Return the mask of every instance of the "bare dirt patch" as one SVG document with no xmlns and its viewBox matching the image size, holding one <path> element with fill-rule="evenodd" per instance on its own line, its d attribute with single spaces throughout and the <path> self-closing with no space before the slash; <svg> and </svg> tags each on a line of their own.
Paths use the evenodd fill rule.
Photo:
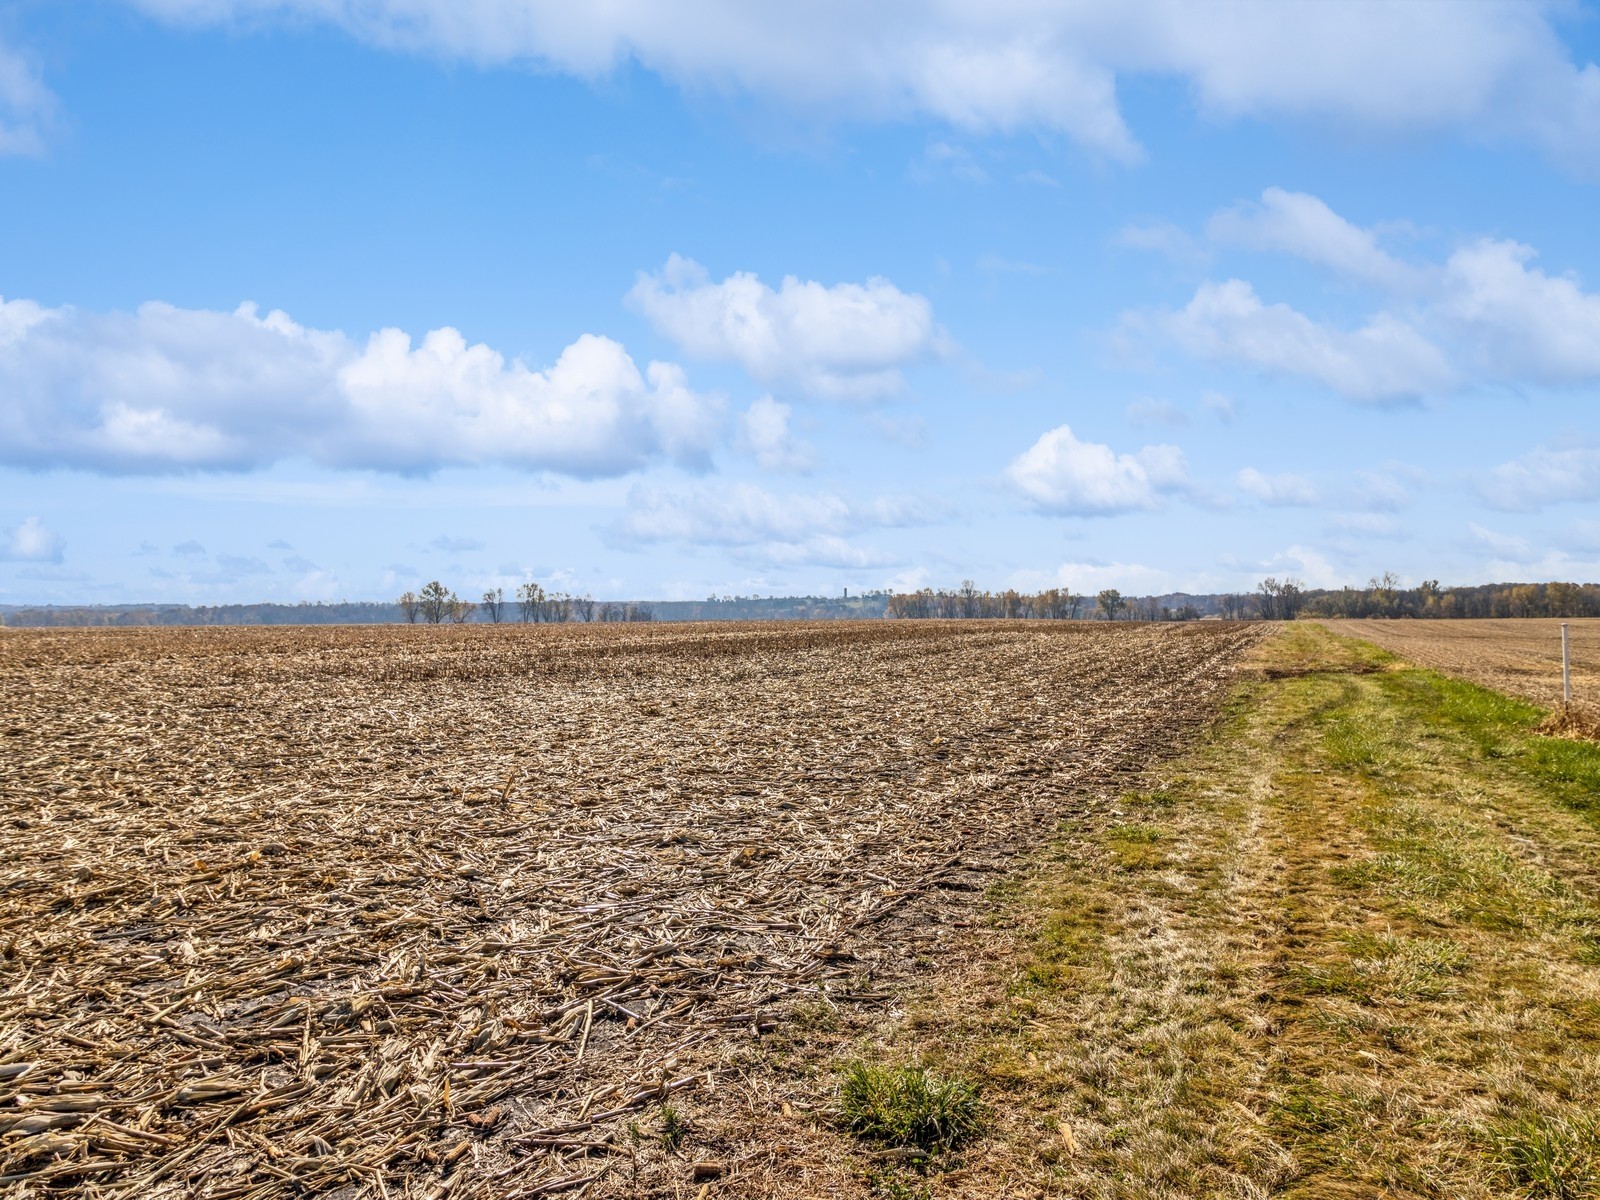
<svg viewBox="0 0 1600 1200">
<path fill-rule="evenodd" d="M 1181 627 L 1029 622 L 549 629 L 516 627 L 16 632 L 0 643 L 0 1181 L 21 1195 L 176 1197 L 666 1195 L 714 1187 L 740 1195 L 742 1173 L 803 1190 L 840 1168 L 804 1161 L 805 1118 L 792 1148 L 712 1117 L 764 1102 L 787 1121 L 790 1103 L 742 1050 L 779 1029 L 802 1038 L 804 1006 L 881 1006 L 892 980 L 958 960 L 973 899 L 1088 794 L 1113 792 L 1208 717 L 1260 629 L 1210 623 Z"/>
</svg>

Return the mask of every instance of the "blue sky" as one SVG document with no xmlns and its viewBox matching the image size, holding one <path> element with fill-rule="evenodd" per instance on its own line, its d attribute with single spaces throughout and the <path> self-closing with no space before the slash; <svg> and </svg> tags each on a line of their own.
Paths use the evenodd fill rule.
<svg viewBox="0 0 1600 1200">
<path fill-rule="evenodd" d="M 467 595 L 526 580 L 603 597 L 816 592 L 924 584 L 1208 591 L 1248 587 L 1267 573 L 1330 586 L 1384 572 L 1454 582 L 1600 577 L 1600 238 L 1600 10 L 1585 4 L 1041 3 L 752 6 L 731 1 L 569 7 L 537 0 L 22 0 L 0 12 L 0 603 L 383 598 L 436 576 Z"/>
</svg>

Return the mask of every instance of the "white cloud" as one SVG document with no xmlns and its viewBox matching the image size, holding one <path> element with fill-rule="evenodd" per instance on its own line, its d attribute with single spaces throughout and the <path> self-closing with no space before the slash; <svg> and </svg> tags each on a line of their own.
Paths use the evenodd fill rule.
<svg viewBox="0 0 1600 1200">
<path fill-rule="evenodd" d="M 1556 1 L 1496 0 L 1468 5 L 1374 4 L 1329 0 L 1311 5 L 1197 5 L 1181 0 L 1132 0 L 1120 4 L 1019 0 L 1004 4 L 926 4 L 897 0 L 865 5 L 829 0 L 803 5 L 752 4 L 727 0 L 668 5 L 639 0 L 580 6 L 550 0 L 127 0 L 149 14 L 175 21 L 216 23 L 266 17 L 321 19 L 375 45 L 485 64 L 515 63 L 597 79 L 632 61 L 680 86 L 704 92 L 748 95 L 818 112 L 871 120 L 928 116 L 970 132 L 1058 129 L 1099 154 L 1128 162 L 1141 152 L 1118 107 L 1119 77 L 1167 77 L 1185 81 L 1202 111 L 1216 119 L 1273 116 L 1327 120 L 1374 131 L 1456 131 L 1473 140 L 1523 139 L 1577 168 L 1595 166 L 1600 122 L 1600 70 L 1575 63 L 1552 23 L 1570 10 Z"/>
<path fill-rule="evenodd" d="M 1309 506 L 1317 503 L 1318 496 L 1314 485 L 1304 477 L 1288 473 L 1268 475 L 1253 467 L 1247 467 L 1237 472 L 1236 485 L 1244 492 L 1264 504 L 1271 506 Z"/>
<path fill-rule="evenodd" d="M 1259 204 L 1242 205 L 1216 213 L 1207 224 L 1207 235 L 1212 241 L 1289 254 L 1330 269 L 1352 279 L 1394 291 L 1412 290 L 1423 283 L 1425 273 L 1380 249 L 1375 232 L 1352 225 L 1315 196 L 1270 186 L 1264 191 Z"/>
<path fill-rule="evenodd" d="M 1263 304 L 1250 284 L 1239 279 L 1204 283 L 1181 312 L 1124 313 L 1121 336 L 1156 331 L 1196 355 L 1273 373 L 1305 376 L 1357 401 L 1401 400 L 1435 394 L 1472 382 L 1565 385 L 1600 380 L 1600 293 L 1586 292 L 1575 274 L 1551 275 L 1529 265 L 1536 251 L 1515 241 L 1482 238 L 1463 245 L 1441 262 L 1410 265 L 1380 248 L 1376 232 L 1350 224 L 1317 197 L 1269 187 L 1260 202 L 1220 211 L 1207 224 L 1210 239 L 1293 255 L 1382 290 L 1402 305 L 1378 311 L 1353 333 L 1313 319 L 1284 304 Z"/>
<path fill-rule="evenodd" d="M 829 286 L 788 276 L 775 291 L 751 273 L 738 272 L 717 284 L 698 263 L 673 254 L 659 274 L 641 273 L 628 298 L 632 305 L 693 358 L 735 362 L 764 385 L 787 385 L 818 398 L 868 400 L 896 393 L 903 387 L 902 368 L 944 353 L 946 340 L 934 321 L 930 303 L 920 295 L 904 293 L 887 280 L 875 276 L 864 284 L 842 283 Z"/>
<path fill-rule="evenodd" d="M 768 396 L 759 397 L 739 418 L 736 448 L 753 456 L 762 468 L 773 471 L 806 472 L 815 465 L 814 448 L 793 434 L 790 425 L 792 409 Z"/>
<path fill-rule="evenodd" d="M 1263 304 L 1250 284 L 1236 278 L 1222 283 L 1204 282 L 1184 310 L 1157 315 L 1155 324 L 1189 352 L 1214 361 L 1237 363 L 1269 374 L 1297 376 L 1314 380 L 1355 401 L 1378 402 L 1414 399 L 1453 387 L 1456 377 L 1443 352 L 1399 317 L 1379 312 L 1364 326 L 1352 332 L 1317 322 L 1285 304 Z M 1148 320 L 1131 313 L 1124 322 L 1136 330 Z"/>
<path fill-rule="evenodd" d="M 1480 495 L 1493 507 L 1509 511 L 1531 511 L 1550 504 L 1600 500 L 1600 448 L 1584 445 L 1555 447 L 1542 447 L 1493 468 L 1479 484 Z"/>
<path fill-rule="evenodd" d="M 15 526 L 6 531 L 0 539 L 0 559 L 5 561 L 58 563 L 62 561 L 64 546 L 63 540 L 55 533 L 45 527 L 38 516 L 29 516 Z"/>
<path fill-rule="evenodd" d="M 1187 465 L 1179 447 L 1168 445 L 1146 446 L 1135 454 L 1117 454 L 1109 445 L 1079 441 L 1069 426 L 1063 425 L 1047 432 L 1006 468 L 1008 481 L 1040 511 L 1060 515 L 1105 515 L 1156 508 L 1163 493 L 1181 490 L 1187 485 Z"/>
<path fill-rule="evenodd" d="M 1275 555 L 1265 564 L 1263 570 L 1265 574 L 1292 578 L 1304 585 L 1314 588 L 1331 588 L 1340 586 L 1344 579 L 1324 554 L 1314 548 L 1296 544 Z"/>
<path fill-rule="evenodd" d="M 112 472 L 166 472 L 190 469 L 245 469 L 296 456 L 325 464 L 415 473 L 447 465 L 499 464 L 584 476 L 615 475 L 667 458 L 690 464 L 704 463 L 718 425 L 717 403 L 691 392 L 680 367 L 653 362 L 643 373 L 615 340 L 586 334 L 564 349 L 553 366 L 539 372 L 447 327 L 429 332 L 417 345 L 400 329 L 383 329 L 359 344 L 342 333 L 303 327 L 278 310 L 263 316 L 249 303 L 228 314 L 148 302 L 133 313 L 93 313 L 0 299 L 0 387 L 9 401 L 0 411 L 0 462 L 29 467 L 68 466 Z"/>
<path fill-rule="evenodd" d="M 609 540 L 624 545 L 667 542 L 731 548 L 777 564 L 802 564 L 845 567 L 886 565 L 894 557 L 850 542 L 846 539 L 871 529 L 916 525 L 939 515 L 934 507 L 909 497 L 881 497 L 868 502 L 856 502 L 834 493 L 776 493 L 746 482 L 673 490 L 638 485 L 631 489 L 623 515 L 606 533 Z"/>
<path fill-rule="evenodd" d="M 1515 242 L 1483 239 L 1457 250 L 1446 263 L 1445 284 L 1437 311 L 1459 328 L 1464 342 L 1485 369 L 1497 377 L 1551 383 L 1585 382 L 1600 378 L 1600 294 L 1584 292 L 1574 275 L 1550 276 L 1525 264 L 1536 254 L 1532 248 Z"/>
<path fill-rule="evenodd" d="M 44 151 L 44 133 L 52 118 L 56 104 L 55 98 L 26 59 L 0 40 L 0 155 L 37 155 Z"/>
</svg>

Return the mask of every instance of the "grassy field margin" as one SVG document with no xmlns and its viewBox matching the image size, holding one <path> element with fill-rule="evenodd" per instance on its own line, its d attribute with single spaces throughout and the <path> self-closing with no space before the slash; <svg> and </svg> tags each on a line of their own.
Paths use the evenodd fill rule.
<svg viewBox="0 0 1600 1200">
<path fill-rule="evenodd" d="M 1600 1196 L 1600 745 L 1537 735 L 1542 709 L 1409 665 L 1374 647 L 1301 622 L 1256 649 L 1250 674 L 1209 736 L 1153 786 L 1072 823 L 1031 871 L 995 893 L 995 948 L 957 981 L 911 1004 L 900 1021 L 851 1047 L 853 1056 L 922 1064 L 980 1087 L 989 1121 L 983 1137 L 933 1168 L 872 1169 L 867 1184 L 883 1195 L 1029 1195 L 1113 1197 Z"/>
</svg>

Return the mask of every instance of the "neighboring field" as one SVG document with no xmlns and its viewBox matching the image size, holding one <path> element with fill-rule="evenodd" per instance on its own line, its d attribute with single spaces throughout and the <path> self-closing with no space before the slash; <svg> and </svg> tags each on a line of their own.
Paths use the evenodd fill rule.
<svg viewBox="0 0 1600 1200">
<path fill-rule="evenodd" d="M 1551 707 L 1562 703 L 1560 625 L 1558 619 L 1521 619 L 1445 620 L 1329 620 L 1321 622 L 1333 631 L 1373 642 L 1416 664 L 1448 673 Z M 1600 618 L 1569 619 L 1574 702 L 1591 708 L 1600 706 Z"/>
<path fill-rule="evenodd" d="M 0 640 L 0 1181 L 19 1195 L 138 1197 L 438 1196 L 504 1198 L 562 1192 L 677 1195 L 761 1177 L 803 1191 L 846 1168 L 813 1152 L 831 1136 L 814 1103 L 829 1085 L 763 1071 L 765 1034 L 793 1039 L 819 1012 L 881 1012 L 891 984 L 964 953 L 977 899 L 1001 871 L 1184 741 L 1216 708 L 1261 626 L 1138 626 L 1038 622 L 721 627 L 253 629 L 10 632 Z"/>
</svg>

